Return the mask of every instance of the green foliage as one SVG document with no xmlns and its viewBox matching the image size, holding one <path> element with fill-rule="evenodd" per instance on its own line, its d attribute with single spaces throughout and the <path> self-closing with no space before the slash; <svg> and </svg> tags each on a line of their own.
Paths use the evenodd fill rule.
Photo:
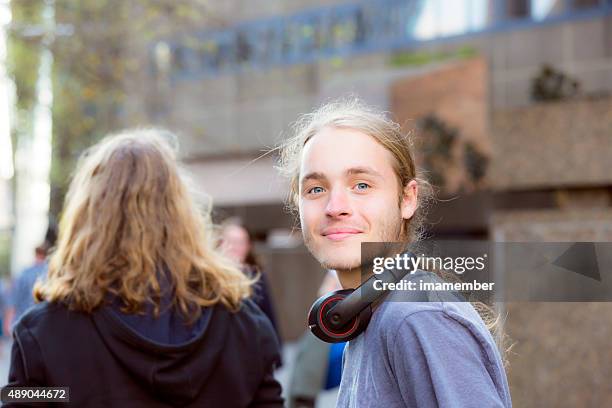
<svg viewBox="0 0 612 408">
<path fill-rule="evenodd" d="M 7 59 L 7 67 L 8 75 L 13 79 L 16 89 L 16 106 L 18 114 L 26 114 L 34 107 L 36 86 L 40 56 L 40 38 L 25 35 L 27 28 L 40 23 L 43 1 L 39 0 L 27 0 L 11 2 L 12 24 L 8 36 Z M 24 118 L 17 118 L 18 122 L 28 120 Z"/>
<path fill-rule="evenodd" d="M 446 185 L 446 181 L 444 169 L 444 165 L 452 160 L 452 149 L 457 140 L 458 134 L 457 129 L 451 128 L 435 114 L 429 114 L 419 120 L 417 124 L 421 133 L 426 139 L 423 150 L 424 156 L 424 163 L 429 172 L 430 182 L 437 186 L 444 188 Z"/>
<path fill-rule="evenodd" d="M 33 107 L 35 100 L 35 96 L 36 80 L 38 71 L 40 52 L 38 44 L 11 36 L 10 35 L 8 49 L 9 54 L 8 59 L 8 74 L 12 77 L 16 87 L 16 104 L 18 110 L 28 110 Z"/>
<path fill-rule="evenodd" d="M 142 124 L 143 118 L 129 115 L 125 105 L 128 93 L 127 89 L 151 68 L 147 49 L 155 39 L 181 34 L 187 35 L 203 29 L 203 25 L 211 21 L 208 2 L 203 0 L 192 0 L 181 2 L 170 0 L 145 0 L 123 1 L 99 0 L 56 0 L 56 22 L 73 27 L 73 34 L 67 37 L 57 37 L 53 45 L 54 65 L 53 79 L 54 93 L 53 120 L 53 154 L 51 176 L 51 213 L 56 216 L 60 213 L 67 187 L 76 162 L 83 151 L 105 135 L 123 128 Z"/>
<path fill-rule="evenodd" d="M 20 138 L 31 136 L 33 111 L 36 101 L 36 86 L 43 40 L 48 40 L 53 54 L 53 145 L 51 177 L 51 212 L 55 217 L 59 214 L 71 174 L 82 151 L 106 134 L 124 127 L 142 124 L 142 118 L 127 116 L 125 104 L 127 93 L 126 88 L 150 69 L 147 48 L 156 38 L 167 38 L 176 35 L 189 36 L 210 26 L 221 26 L 223 22 L 211 15 L 208 0 L 191 0 L 178 2 L 174 0 L 54 0 L 56 25 L 70 27 L 69 33 L 47 32 L 42 14 L 46 0 L 13 0 L 11 4 L 12 19 L 8 51 L 8 71 L 16 86 L 18 116 L 12 136 L 14 147 L 18 146 Z"/>
<path fill-rule="evenodd" d="M 10 231 L 4 231 L 0 230 L 0 277 L 8 276 L 10 273 L 10 264 L 11 242 L 11 235 Z"/>
<path fill-rule="evenodd" d="M 436 62 L 440 62 L 448 60 L 470 58 L 478 54 L 475 49 L 468 46 L 463 46 L 451 52 L 418 51 L 410 52 L 402 52 L 394 54 L 391 58 L 390 62 L 391 66 L 397 67 L 416 66 L 420 66 Z"/>
<path fill-rule="evenodd" d="M 480 182 L 484 178 L 489 161 L 489 158 L 482 153 L 473 143 L 469 142 L 464 145 L 464 165 L 468 175 L 471 180 L 476 183 Z"/>
<path fill-rule="evenodd" d="M 537 76 L 531 80 L 531 94 L 532 100 L 540 102 L 557 101 L 570 98 L 576 96 L 580 90 L 580 85 L 578 81 L 549 65 L 545 64 L 541 68 Z"/>
<path fill-rule="evenodd" d="M 461 189 L 473 189 L 481 183 L 485 177 L 489 159 L 473 142 L 465 140 L 457 129 L 450 126 L 443 120 L 435 114 L 429 114 L 418 120 L 417 125 L 420 134 L 424 140 L 421 150 L 423 157 L 423 164 L 428 173 L 430 183 L 445 190 L 449 188 L 447 179 L 450 169 L 458 169 L 463 173 Z"/>
</svg>

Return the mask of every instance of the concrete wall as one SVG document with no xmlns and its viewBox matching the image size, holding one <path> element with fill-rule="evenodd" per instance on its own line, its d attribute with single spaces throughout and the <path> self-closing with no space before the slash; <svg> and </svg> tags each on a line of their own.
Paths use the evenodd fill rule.
<svg viewBox="0 0 612 408">
<path fill-rule="evenodd" d="M 213 198 L 215 206 L 275 204 L 281 203 L 286 197 L 288 188 L 286 180 L 280 176 L 274 168 L 276 156 L 268 155 L 263 157 L 252 159 L 234 158 L 189 162 L 186 167 L 197 190 Z"/>
<path fill-rule="evenodd" d="M 459 130 L 459 143 L 472 142 L 485 154 L 490 154 L 491 144 L 489 135 L 488 76 L 487 62 L 482 58 L 450 62 L 420 75 L 398 80 L 390 87 L 391 107 L 395 117 L 404 127 L 407 133 L 414 131 L 416 121 L 428 115 L 433 114 L 444 122 L 447 126 Z M 444 171 L 446 192 L 455 192 L 469 183 L 468 176 L 464 169 L 461 152 L 458 143 L 452 154 L 456 160 L 452 163 L 445 160 Z M 416 132 L 415 139 L 416 157 L 418 162 L 422 162 L 421 152 L 423 145 L 427 143 L 425 139 L 426 135 L 421 135 Z"/>
<path fill-rule="evenodd" d="M 137 80 L 133 85 L 135 98 L 129 105 L 144 111 L 143 117 L 155 116 L 154 121 L 179 131 L 189 146 L 188 150 L 193 157 L 200 157 L 220 153 L 253 152 L 280 139 L 282 133 L 299 114 L 310 110 L 324 100 L 349 93 L 359 94 L 376 105 L 387 107 L 391 99 L 390 84 L 403 76 L 409 77 L 429 69 L 435 70 L 438 65 L 394 67 L 389 62 L 392 53 L 379 52 L 355 56 L 329 59 L 310 64 L 247 71 L 236 74 L 178 79 L 174 80 L 141 75 L 141 86 Z M 612 90 L 612 21 L 612 17 L 607 17 L 497 33 L 441 43 L 416 44 L 406 51 L 452 52 L 467 45 L 473 47 L 488 62 L 488 101 L 493 109 L 527 106 L 530 102 L 530 83 L 545 62 L 580 80 L 584 93 L 599 93 Z M 292 1 L 287 6 L 278 1 L 257 2 L 257 13 L 249 1 L 221 2 L 215 7 L 221 10 L 223 25 L 231 25 L 239 21 L 267 15 L 289 14 L 299 9 L 306 9 L 316 5 L 308 1 Z M 140 52 L 142 58 L 149 58 L 145 52 Z M 138 49 L 146 51 L 146 46 L 140 45 Z"/>
<path fill-rule="evenodd" d="M 531 79 L 536 75 L 542 64 L 550 64 L 580 81 L 583 91 L 587 93 L 612 91 L 612 17 L 597 19 L 544 26 L 526 30 L 520 30 L 500 34 L 490 37 L 484 47 L 492 66 L 491 70 L 492 102 L 494 108 L 521 106 L 529 104 Z"/>
<path fill-rule="evenodd" d="M 228 73 L 211 77 L 175 78 L 155 73 L 151 50 L 154 41 L 141 35 L 134 35 L 127 39 L 128 57 L 141 62 L 141 69 L 126 76 L 126 114 L 130 123 L 155 124 L 168 127 L 182 135 L 185 156 L 201 159 L 210 155 L 256 153 L 262 148 L 273 146 L 297 117 L 327 99 L 350 93 L 359 95 L 371 103 L 387 109 L 392 99 L 391 84 L 402 77 L 409 78 L 429 70 L 437 70 L 438 62 L 423 66 L 391 66 L 391 52 L 375 52 L 356 56 L 325 59 L 309 64 L 248 70 L 233 74 Z M 444 42 L 414 44 L 401 52 L 423 51 L 452 52 L 467 45 L 475 48 L 487 63 L 488 91 L 484 97 L 493 109 L 526 106 L 530 104 L 530 82 L 543 64 L 548 63 L 579 79 L 585 93 L 612 91 L 612 16 L 536 27 L 465 38 Z M 341 0 L 314 2 L 310 0 L 269 0 L 254 2 L 246 0 L 207 3 L 207 18 L 200 27 L 188 28 L 193 31 L 229 27 L 245 21 L 291 14 L 310 9 L 345 3 Z M 164 34 L 185 31 L 185 27 L 159 27 Z M 428 93 L 430 89 L 418 92 Z"/>
<path fill-rule="evenodd" d="M 612 384 L 609 380 L 612 374 L 612 348 L 609 343 L 612 333 L 612 303 L 516 303 L 510 302 L 505 304 L 507 316 L 506 330 L 514 345 L 508 355 L 509 363 L 508 376 L 514 407 L 603 407 L 612 405 Z M 598 208 L 568 210 L 524 211 L 499 213 L 490 221 L 495 241 L 541 242 L 586 241 L 612 242 L 612 206 Z"/>
<path fill-rule="evenodd" d="M 605 98 L 592 100 L 586 99 L 560 103 L 544 103 L 522 108 L 498 110 L 493 113 L 491 137 L 494 145 L 490 178 L 491 186 L 496 189 L 523 189 L 548 188 L 557 186 L 606 185 L 612 184 L 611 162 L 612 158 L 612 98 Z"/>
</svg>

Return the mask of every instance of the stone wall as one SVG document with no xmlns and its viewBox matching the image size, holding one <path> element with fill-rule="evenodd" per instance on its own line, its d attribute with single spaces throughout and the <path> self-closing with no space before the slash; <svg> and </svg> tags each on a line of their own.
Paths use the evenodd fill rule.
<svg viewBox="0 0 612 408">
<path fill-rule="evenodd" d="M 486 60 L 482 58 L 450 62 L 446 64 L 421 75 L 396 81 L 390 91 L 392 111 L 401 123 L 408 123 L 428 114 L 434 113 L 450 125 L 461 129 L 462 134 L 466 137 L 484 144 L 488 145 L 488 86 L 487 82 L 488 72 Z"/>
<path fill-rule="evenodd" d="M 529 303 L 509 302 L 504 305 L 507 315 L 506 330 L 514 345 L 508 355 L 509 363 L 508 376 L 514 407 L 597 407 L 612 406 L 612 347 L 610 347 L 612 335 L 612 303 Z M 612 207 L 588 209 L 500 212 L 491 219 L 492 236 L 497 241 L 551 242 L 558 241 L 612 241 Z"/>
<path fill-rule="evenodd" d="M 494 108 L 525 106 L 531 104 L 530 91 L 532 78 L 537 75 L 543 64 L 549 64 L 577 79 L 580 83 L 583 91 L 587 93 L 597 93 L 612 90 L 612 43 L 610 39 L 612 31 L 612 17 L 608 16 L 602 18 L 578 20 L 561 24 L 549 24 L 526 29 L 508 31 L 485 37 L 480 48 L 485 51 L 491 63 L 492 104 Z"/>
<path fill-rule="evenodd" d="M 488 155 L 491 149 L 488 128 L 488 72 L 487 63 L 484 58 L 475 58 L 468 60 L 452 61 L 414 77 L 409 77 L 396 81 L 390 89 L 391 107 L 397 121 L 409 132 L 413 130 L 417 121 L 428 115 L 434 115 L 450 128 L 457 129 L 460 141 L 472 141 L 484 155 Z M 466 184 L 466 176 L 462 160 L 444 162 L 445 190 L 451 192 L 458 191 L 462 185 Z M 422 167 L 420 151 L 426 141 L 422 134 L 416 133 L 415 142 L 417 161 Z M 459 144 L 455 144 L 452 156 L 460 158 Z"/>
<path fill-rule="evenodd" d="M 584 99 L 565 102 L 536 104 L 529 107 L 494 111 L 492 118 L 491 136 L 493 144 L 493 158 L 490 170 L 490 183 L 495 190 L 548 188 L 560 186 L 607 185 L 612 184 L 612 97 L 600 99 Z"/>
</svg>

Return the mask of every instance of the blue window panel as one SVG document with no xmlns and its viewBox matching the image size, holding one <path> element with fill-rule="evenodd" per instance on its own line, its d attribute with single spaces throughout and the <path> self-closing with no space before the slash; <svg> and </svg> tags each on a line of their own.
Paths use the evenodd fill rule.
<svg viewBox="0 0 612 408">
<path fill-rule="evenodd" d="M 224 30 L 202 33 L 193 37 L 197 40 L 181 40 L 167 41 L 171 50 L 171 77 L 177 79 L 237 72 L 243 69 L 265 69 L 269 67 L 313 62 L 318 59 L 400 49 L 424 42 L 444 41 L 505 30 L 524 29 L 534 25 L 547 24 L 612 14 L 612 0 L 423 0 L 374 0 L 361 3 L 353 3 L 310 10 L 293 15 L 276 17 L 247 22 Z"/>
</svg>

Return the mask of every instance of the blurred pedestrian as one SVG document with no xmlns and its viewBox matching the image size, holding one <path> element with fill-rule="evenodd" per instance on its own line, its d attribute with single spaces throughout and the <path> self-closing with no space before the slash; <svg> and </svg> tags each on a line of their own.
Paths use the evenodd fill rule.
<svg viewBox="0 0 612 408">
<path fill-rule="evenodd" d="M 296 356 L 291 373 L 287 396 L 288 408 L 310 408 L 315 407 L 318 395 L 324 390 L 330 390 L 338 387 L 340 383 L 342 370 L 342 356 L 346 342 L 330 344 L 324 342 L 315 337 L 308 329 L 306 331 L 298 343 Z M 318 291 L 319 297 L 325 294 L 342 288 L 335 270 L 328 270 Z"/>
<path fill-rule="evenodd" d="M 36 281 L 45 277 L 47 272 L 48 265 L 46 260 L 49 244 L 47 241 L 35 248 L 35 259 L 34 264 L 22 271 L 14 280 L 9 297 L 9 301 L 4 314 L 4 329 L 8 335 L 13 325 L 30 307 L 34 305 L 33 289 Z"/>
<path fill-rule="evenodd" d="M 177 406 L 243 407 L 250 406 L 282 407 L 280 384 L 273 378 L 274 362 L 278 359 L 279 347 L 269 320 L 249 299 L 253 282 L 215 250 L 208 219 L 195 206 L 178 171 L 174 151 L 168 142 L 173 135 L 159 130 L 136 130 L 108 137 L 88 151 L 80 161 L 68 193 L 59 232 L 57 248 L 50 258 L 47 280 L 35 286 L 35 297 L 42 302 L 29 310 L 15 326 L 8 386 L 61 386 L 70 388 L 70 407 L 154 407 Z"/>
<path fill-rule="evenodd" d="M 10 305 L 10 291 L 11 287 L 10 282 L 8 278 L 1 278 L 0 281 L 0 339 L 3 339 L 8 336 L 9 330 L 7 330 L 8 326 L 6 319 L 9 315 L 9 309 L 13 309 Z"/>
<path fill-rule="evenodd" d="M 254 286 L 253 300 L 267 316 L 274 327 L 280 343 L 281 336 L 279 331 L 273 299 L 271 295 L 270 288 L 266 273 L 263 270 L 253 247 L 251 235 L 247 229 L 242 225 L 238 219 L 231 218 L 222 223 L 220 234 L 220 248 L 223 253 L 231 259 L 240 265 L 244 273 L 249 277 L 259 277 Z"/>
</svg>

